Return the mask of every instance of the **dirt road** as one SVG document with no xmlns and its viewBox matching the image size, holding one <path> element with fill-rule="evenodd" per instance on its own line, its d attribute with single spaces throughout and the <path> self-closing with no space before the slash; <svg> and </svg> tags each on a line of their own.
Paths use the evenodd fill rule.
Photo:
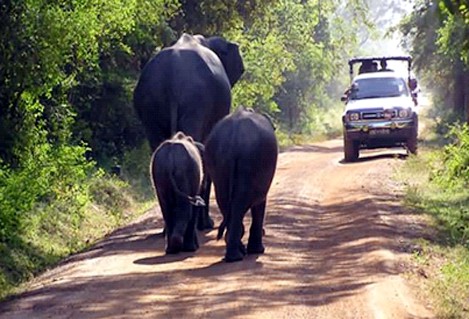
<svg viewBox="0 0 469 319">
<path fill-rule="evenodd" d="M 276 174 L 269 197 L 265 226 L 266 234 L 265 238 L 266 254 L 257 256 L 251 255 L 241 262 L 228 264 L 221 261 L 224 254 L 224 242 L 215 240 L 216 230 L 200 234 L 202 245 L 197 253 L 186 253 L 174 256 L 165 256 L 160 213 L 155 209 L 133 224 L 116 232 L 88 251 L 72 257 L 57 268 L 48 272 L 33 282 L 30 290 L 18 298 L 0 306 L 0 318 L 293 318 L 433 318 L 431 314 L 417 298 L 402 274 L 413 238 L 419 235 L 420 225 L 401 207 L 398 186 L 390 178 L 394 170 L 403 164 L 405 151 L 363 152 L 361 161 L 351 164 L 342 164 L 342 143 L 338 140 L 312 145 L 295 147 L 280 155 Z M 218 210 L 213 204 L 212 216 L 216 217 L 216 226 L 220 221 Z"/>
</svg>

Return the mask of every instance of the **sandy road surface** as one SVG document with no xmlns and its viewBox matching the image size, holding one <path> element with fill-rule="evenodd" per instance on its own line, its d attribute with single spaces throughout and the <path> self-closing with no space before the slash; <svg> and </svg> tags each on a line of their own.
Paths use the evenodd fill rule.
<svg viewBox="0 0 469 319">
<path fill-rule="evenodd" d="M 266 233 L 265 239 L 266 253 L 262 255 L 250 255 L 242 262 L 227 264 L 221 261 L 224 254 L 224 242 L 215 240 L 216 230 L 200 234 L 202 245 L 197 253 L 186 253 L 175 256 L 165 256 L 160 213 L 154 210 L 135 223 L 116 232 L 88 251 L 74 256 L 55 269 L 48 272 L 33 282 L 30 290 L 14 300 L 0 305 L 0 318 L 277 318 L 433 318 L 431 314 L 416 298 L 402 275 L 402 263 L 409 254 L 407 248 L 415 236 L 419 236 L 419 225 L 400 207 L 398 189 L 388 176 L 403 163 L 403 151 L 363 152 L 361 161 L 351 164 L 342 164 L 342 142 L 337 140 L 306 146 L 298 146 L 280 155 L 278 167 L 269 198 L 265 225 Z M 220 222 L 218 211 L 213 207 L 212 216 L 216 217 L 216 225 Z"/>
</svg>

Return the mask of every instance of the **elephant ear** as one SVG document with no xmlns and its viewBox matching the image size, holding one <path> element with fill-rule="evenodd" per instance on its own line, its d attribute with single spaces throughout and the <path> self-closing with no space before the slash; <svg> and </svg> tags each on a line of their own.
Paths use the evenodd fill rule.
<svg viewBox="0 0 469 319">
<path fill-rule="evenodd" d="M 230 82 L 231 88 L 239 80 L 241 76 L 244 72 L 244 65 L 240 54 L 238 45 L 234 43 L 227 41 L 220 37 L 211 37 L 206 39 L 207 47 L 211 49 L 220 59 L 225 69 L 225 71 Z"/>
</svg>

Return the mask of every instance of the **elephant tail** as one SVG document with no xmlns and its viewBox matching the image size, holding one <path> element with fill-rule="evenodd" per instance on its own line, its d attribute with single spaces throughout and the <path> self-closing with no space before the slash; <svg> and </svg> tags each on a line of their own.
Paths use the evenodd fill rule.
<svg viewBox="0 0 469 319">
<path fill-rule="evenodd" d="M 192 196 L 182 192 L 177 184 L 173 174 L 171 174 L 170 177 L 173 188 L 177 195 L 178 195 L 188 201 L 191 205 L 200 207 L 201 206 L 206 206 L 205 202 L 201 196 L 197 195 Z"/>
<path fill-rule="evenodd" d="M 229 186 L 229 193 L 228 200 L 226 208 L 227 210 L 222 222 L 219 227 L 218 231 L 217 240 L 220 240 L 223 236 L 226 227 L 232 217 L 232 203 L 234 196 L 234 184 L 235 178 L 237 171 L 237 164 L 236 166 L 237 160 L 235 159 L 230 161 L 230 169 L 229 167 L 230 175 L 228 180 Z"/>
<path fill-rule="evenodd" d="M 170 136 L 172 137 L 177 131 L 177 127 L 178 109 L 178 105 L 176 101 L 177 100 L 173 98 L 170 102 L 170 121 L 171 125 L 170 130 L 171 128 Z"/>
</svg>

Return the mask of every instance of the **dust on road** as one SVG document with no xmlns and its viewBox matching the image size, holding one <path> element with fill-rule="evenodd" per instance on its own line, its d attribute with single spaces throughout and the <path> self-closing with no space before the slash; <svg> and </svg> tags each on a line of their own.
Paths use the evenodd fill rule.
<svg viewBox="0 0 469 319">
<path fill-rule="evenodd" d="M 400 205 L 401 196 L 398 187 L 389 176 L 403 163 L 405 151 L 362 152 L 360 162 L 342 165 L 342 141 L 335 140 L 313 145 L 295 147 L 281 154 L 275 178 L 269 195 L 265 225 L 265 254 L 247 256 L 244 261 L 228 264 L 223 262 L 224 241 L 216 241 L 216 230 L 200 234 L 201 248 L 195 253 L 186 253 L 165 257 L 161 215 L 158 209 L 151 211 L 133 224 L 117 231 L 86 252 L 73 256 L 56 268 L 35 279 L 29 290 L 17 298 L 0 306 L 0 318 L 286 318 L 433 318 L 431 312 L 418 300 L 402 274 L 404 262 L 409 256 L 408 245 L 419 233 L 420 226 Z M 212 201 L 212 215 L 219 225 L 220 215 Z"/>
</svg>

